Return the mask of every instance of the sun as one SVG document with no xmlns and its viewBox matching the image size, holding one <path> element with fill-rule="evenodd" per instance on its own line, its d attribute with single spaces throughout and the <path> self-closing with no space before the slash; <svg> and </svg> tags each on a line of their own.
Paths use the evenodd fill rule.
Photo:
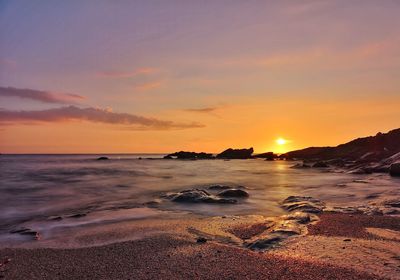
<svg viewBox="0 0 400 280">
<path fill-rule="evenodd" d="M 288 141 L 282 138 L 278 138 L 276 141 L 277 144 L 280 145 L 285 145 L 287 142 Z"/>
</svg>

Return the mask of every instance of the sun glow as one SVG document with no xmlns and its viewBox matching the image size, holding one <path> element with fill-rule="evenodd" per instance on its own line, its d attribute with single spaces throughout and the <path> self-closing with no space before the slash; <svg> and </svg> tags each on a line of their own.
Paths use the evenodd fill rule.
<svg viewBox="0 0 400 280">
<path fill-rule="evenodd" d="M 277 144 L 280 145 L 285 145 L 287 142 L 288 141 L 282 138 L 278 138 L 276 141 Z"/>
</svg>

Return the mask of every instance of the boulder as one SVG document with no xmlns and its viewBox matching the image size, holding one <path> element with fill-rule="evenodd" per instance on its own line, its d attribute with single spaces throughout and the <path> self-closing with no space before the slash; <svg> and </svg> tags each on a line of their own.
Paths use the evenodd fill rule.
<svg viewBox="0 0 400 280">
<path fill-rule="evenodd" d="M 231 189 L 231 187 L 226 185 L 212 185 L 207 188 L 210 190 L 222 190 Z"/>
<path fill-rule="evenodd" d="M 251 158 L 254 151 L 254 149 L 253 148 L 245 149 L 234 149 L 230 148 L 217 155 L 217 158 L 224 159 L 247 159 Z"/>
<path fill-rule="evenodd" d="M 281 205 L 284 209 L 290 212 L 295 212 L 300 211 L 298 212 L 315 213 L 321 213 L 325 207 L 324 202 L 323 204 L 320 200 L 307 196 L 290 196 L 284 200 Z"/>
<path fill-rule="evenodd" d="M 164 156 L 164 159 L 174 159 L 172 158 L 181 159 L 212 159 L 214 158 L 213 154 L 209 153 L 200 152 L 200 153 L 193 152 L 179 151 L 181 152 L 177 152 Z"/>
<path fill-rule="evenodd" d="M 278 158 L 278 156 L 272 152 L 265 152 L 267 153 L 258 154 L 253 156 L 253 158 L 262 158 L 267 160 L 271 160 L 271 161 L 275 159 L 276 158 Z"/>
<path fill-rule="evenodd" d="M 391 176 L 400 176 L 400 162 L 395 162 L 390 165 L 390 169 L 389 172 Z"/>
<path fill-rule="evenodd" d="M 165 197 L 167 198 L 174 202 L 183 203 L 213 203 L 230 204 L 237 203 L 237 200 L 233 199 L 224 198 L 220 198 L 213 195 L 204 190 L 198 189 L 193 189 L 189 190 L 186 190 L 176 193 L 168 195 Z"/>
<path fill-rule="evenodd" d="M 320 161 L 315 163 L 311 166 L 314 168 L 325 168 L 329 167 L 329 165 L 322 161 Z"/>
<path fill-rule="evenodd" d="M 109 160 L 109 158 L 104 156 L 97 158 L 97 160 Z"/>
<path fill-rule="evenodd" d="M 217 195 L 220 197 L 231 197 L 242 198 L 249 197 L 249 195 L 246 191 L 239 189 L 226 189 L 228 190 L 224 190 Z"/>
</svg>

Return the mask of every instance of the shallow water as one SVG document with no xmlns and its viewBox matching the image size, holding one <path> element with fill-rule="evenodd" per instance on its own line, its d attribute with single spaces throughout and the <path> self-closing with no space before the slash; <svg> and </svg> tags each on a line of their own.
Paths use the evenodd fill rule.
<svg viewBox="0 0 400 280">
<path fill-rule="evenodd" d="M 153 159 L 138 159 L 138 157 L 160 158 L 162 155 L 139 155 L 110 155 L 110 160 L 96 161 L 97 155 L 0 155 L 0 233 L 7 234 L 10 229 L 23 225 L 36 226 L 42 228 L 54 226 L 54 221 L 48 221 L 55 216 L 64 217 L 59 225 L 70 226 L 114 220 L 122 220 L 149 217 L 166 210 L 171 211 L 161 213 L 171 215 L 177 211 L 182 211 L 210 216 L 256 214 L 271 216 L 283 214 L 283 210 L 279 206 L 279 202 L 290 195 L 309 195 L 335 205 L 356 205 L 365 204 L 374 199 L 384 199 L 400 196 L 400 180 L 382 174 L 366 176 L 312 169 L 296 169 L 290 168 L 296 162 L 276 161 L 272 162 L 259 159 L 245 160 L 217 160 L 185 161 Z M 156 209 L 143 210 L 145 203 L 153 200 L 168 192 L 194 188 L 206 187 L 211 184 L 224 184 L 246 187 L 251 197 L 233 205 L 199 204 L 181 204 L 162 201 Z M 84 218 L 69 217 L 75 214 L 87 214 Z"/>
</svg>

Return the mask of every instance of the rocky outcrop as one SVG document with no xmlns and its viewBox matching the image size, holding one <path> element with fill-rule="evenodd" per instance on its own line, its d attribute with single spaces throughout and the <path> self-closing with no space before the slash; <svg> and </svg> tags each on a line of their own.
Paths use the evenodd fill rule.
<svg viewBox="0 0 400 280">
<path fill-rule="evenodd" d="M 237 200 L 228 198 L 221 198 L 211 194 L 208 192 L 204 190 L 198 189 L 192 189 L 190 190 L 186 190 L 176 193 L 170 194 L 165 196 L 165 198 L 169 199 L 174 202 L 183 203 L 215 203 L 230 204 L 237 203 Z"/>
<path fill-rule="evenodd" d="M 328 168 L 329 166 L 329 165 L 322 161 L 320 161 L 315 163 L 311 166 L 314 168 Z"/>
<path fill-rule="evenodd" d="M 391 176 L 400 176 L 400 162 L 396 162 L 391 164 L 389 172 Z"/>
<path fill-rule="evenodd" d="M 321 213 L 325 207 L 325 204 L 323 203 L 319 200 L 311 197 L 305 196 L 290 196 L 284 200 L 281 205 L 282 207 L 283 208 L 289 212 L 294 212 L 298 211 L 308 213 Z"/>
<path fill-rule="evenodd" d="M 309 159 L 318 159 L 320 160 L 337 159 L 353 160 L 363 162 L 376 162 L 382 160 L 400 152 L 400 129 L 396 129 L 386 133 L 379 133 L 374 136 L 360 138 L 335 147 L 312 147 L 301 150 L 293 151 L 286 153 L 284 156 L 288 158 Z"/>
<path fill-rule="evenodd" d="M 97 158 L 97 160 L 109 160 L 109 158 L 104 156 Z"/>
<path fill-rule="evenodd" d="M 254 151 L 254 149 L 253 148 L 245 149 L 234 149 L 230 148 L 217 155 L 217 158 L 224 159 L 247 159 L 251 158 Z"/>
<path fill-rule="evenodd" d="M 200 159 L 214 159 L 214 158 L 213 154 L 209 153 L 201 152 L 199 153 L 193 152 L 179 151 L 181 152 L 177 152 L 164 156 L 164 159 L 189 159 L 193 160 Z"/>
<path fill-rule="evenodd" d="M 218 194 L 219 197 L 227 197 L 244 198 L 249 197 L 249 195 L 246 191 L 239 189 L 226 189 L 219 193 Z"/>
<path fill-rule="evenodd" d="M 271 160 L 271 161 L 279 157 L 277 156 L 279 155 L 277 155 L 272 152 L 268 152 L 266 153 L 258 154 L 253 156 L 253 158 L 262 158 L 267 160 Z"/>
</svg>

